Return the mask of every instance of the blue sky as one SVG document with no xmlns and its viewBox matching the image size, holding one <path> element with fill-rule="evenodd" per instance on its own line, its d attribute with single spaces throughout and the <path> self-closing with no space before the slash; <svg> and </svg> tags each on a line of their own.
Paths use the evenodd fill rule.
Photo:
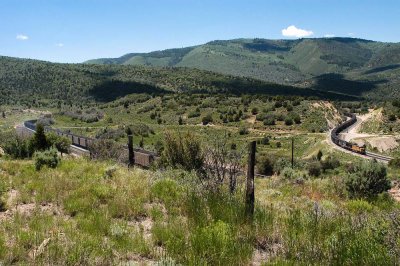
<svg viewBox="0 0 400 266">
<path fill-rule="evenodd" d="M 394 0 L 181 0 L 23 0 L 0 0 L 0 55 L 39 59 L 57 62 L 81 62 L 88 59 L 103 57 L 117 57 L 129 52 L 146 52 L 168 48 L 183 47 L 200 44 L 217 39 L 250 38 L 254 37 L 276 39 L 284 38 L 336 36 L 355 37 L 381 41 L 400 42 L 400 0 Z"/>
</svg>

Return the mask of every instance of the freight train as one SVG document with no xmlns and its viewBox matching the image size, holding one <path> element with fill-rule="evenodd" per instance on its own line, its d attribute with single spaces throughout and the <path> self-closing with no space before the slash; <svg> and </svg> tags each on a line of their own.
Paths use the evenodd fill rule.
<svg viewBox="0 0 400 266">
<path fill-rule="evenodd" d="M 331 132 L 331 138 L 332 142 L 339 146 L 343 148 L 351 151 L 357 153 L 365 155 L 366 153 L 366 149 L 365 145 L 361 146 L 357 144 L 349 142 L 346 141 L 339 138 L 339 134 L 345 130 L 346 129 L 353 125 L 357 122 L 357 117 L 353 114 L 347 114 L 345 115 L 351 118 L 334 128 Z"/>
<path fill-rule="evenodd" d="M 97 140 L 95 139 L 77 135 L 49 127 L 44 127 L 44 132 L 53 132 L 59 136 L 62 136 L 70 139 L 73 146 L 89 151 L 90 146 Z M 159 156 L 156 153 L 149 151 L 141 149 L 134 149 L 135 164 L 139 165 L 146 168 L 151 166 L 152 162 Z M 25 127 L 31 130 L 36 131 L 36 124 L 37 120 L 31 120 L 29 121 L 25 121 L 24 124 Z M 122 152 L 128 153 L 127 145 Z"/>
</svg>

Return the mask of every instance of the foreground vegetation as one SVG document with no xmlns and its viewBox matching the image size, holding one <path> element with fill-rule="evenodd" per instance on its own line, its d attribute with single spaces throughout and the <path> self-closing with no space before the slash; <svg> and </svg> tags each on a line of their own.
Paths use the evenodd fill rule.
<svg viewBox="0 0 400 266">
<path fill-rule="evenodd" d="M 256 209 L 254 218 L 251 222 L 244 218 L 243 189 L 243 180 L 239 178 L 239 185 L 234 195 L 223 189 L 218 192 L 204 188 L 194 173 L 177 170 L 155 172 L 139 170 L 129 171 L 125 168 L 105 162 L 88 161 L 84 159 L 64 159 L 57 169 L 45 168 L 37 172 L 32 161 L 2 160 L 0 166 L 0 186 L 2 205 L 0 216 L 0 259 L 3 263 L 66 264 L 116 264 L 120 262 L 146 262 L 163 261 L 167 263 L 198 264 L 222 264 L 277 263 L 385 265 L 397 263 L 400 257 L 399 229 L 400 207 L 385 194 L 369 200 L 349 198 L 340 175 L 334 175 L 329 178 L 309 178 L 300 182 L 282 175 L 267 179 L 259 179 L 256 183 Z"/>
</svg>

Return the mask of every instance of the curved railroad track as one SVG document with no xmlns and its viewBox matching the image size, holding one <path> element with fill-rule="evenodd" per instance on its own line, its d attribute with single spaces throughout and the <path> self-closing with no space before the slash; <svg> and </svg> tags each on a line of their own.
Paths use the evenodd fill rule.
<svg viewBox="0 0 400 266">
<path fill-rule="evenodd" d="M 391 157 L 382 155 L 374 153 L 367 151 L 365 145 L 364 146 L 360 146 L 354 143 L 350 142 L 344 140 L 339 137 L 339 134 L 347 130 L 353 126 L 357 122 L 357 118 L 355 114 L 346 114 L 350 119 L 340 124 L 331 131 L 331 136 L 330 136 L 333 143 L 341 148 L 361 155 L 366 158 L 379 160 L 380 161 L 388 163 L 388 162 L 394 158 Z"/>
</svg>

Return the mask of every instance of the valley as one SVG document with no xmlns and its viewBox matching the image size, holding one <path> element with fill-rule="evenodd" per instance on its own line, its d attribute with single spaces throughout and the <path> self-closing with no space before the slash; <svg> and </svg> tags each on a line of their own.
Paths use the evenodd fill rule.
<svg viewBox="0 0 400 266">
<path fill-rule="evenodd" d="M 0 56 L 0 264 L 41 264 L 92 265 L 138 264 L 195 265 L 343 264 L 380 265 L 398 261 L 400 254 L 398 242 L 400 148 L 399 143 L 400 105 L 397 99 L 397 67 L 386 65 L 397 59 L 387 55 L 388 44 L 346 39 L 317 39 L 289 41 L 247 40 L 216 41 L 203 46 L 144 54 L 127 55 L 122 58 L 91 61 L 84 64 L 62 64 Z M 391 160 L 375 160 L 339 147 L 332 142 L 331 130 L 346 121 L 349 114 L 355 114 L 358 122 L 339 133 L 340 137 L 356 148 L 365 147 L 367 155 L 390 156 Z M 249 159 L 249 144 L 256 141 L 253 214 L 249 216 L 247 199 Z M 23 135 L 19 130 L 30 120 L 35 120 L 35 131 Z M 331 57 L 328 51 L 340 49 L 341 53 Z M 48 127 L 61 130 L 63 134 L 51 132 Z M 316 60 L 316 65 L 305 63 Z M 129 151 L 132 147 L 133 163 Z"/>
</svg>

